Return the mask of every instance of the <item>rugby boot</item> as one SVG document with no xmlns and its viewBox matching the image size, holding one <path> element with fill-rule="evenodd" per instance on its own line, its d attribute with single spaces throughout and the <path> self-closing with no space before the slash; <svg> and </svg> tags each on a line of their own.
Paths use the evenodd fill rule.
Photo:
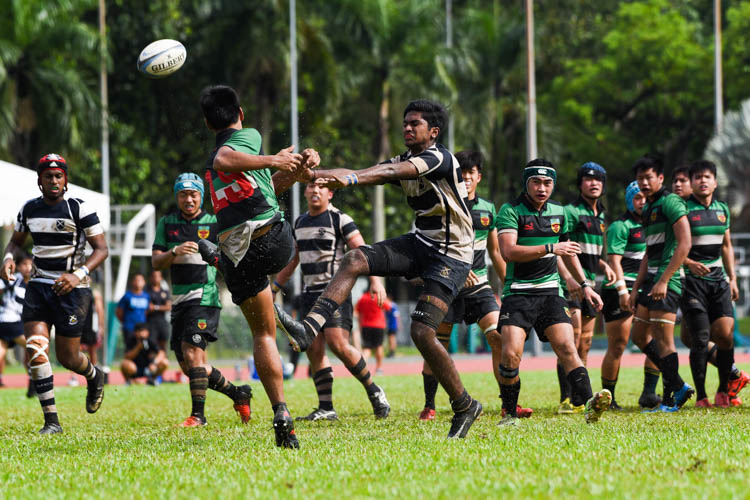
<svg viewBox="0 0 750 500">
<path fill-rule="evenodd" d="M 742 402 L 741 398 L 737 397 L 731 398 L 730 396 L 730 405 L 734 407 L 738 407 L 742 405 Z"/>
<path fill-rule="evenodd" d="M 184 421 L 177 426 L 185 428 L 199 427 L 206 426 L 207 422 L 205 418 L 202 418 L 198 416 L 191 415 Z"/>
<path fill-rule="evenodd" d="M 597 422 L 603 413 L 608 410 L 612 401 L 612 397 L 611 392 L 607 389 L 603 389 L 595 394 L 586 402 L 584 411 L 586 423 L 592 423 Z"/>
<path fill-rule="evenodd" d="M 713 406 L 710 402 L 708 398 L 707 397 L 696 401 L 695 407 L 699 408 L 712 408 Z"/>
<path fill-rule="evenodd" d="M 275 434 L 275 442 L 277 447 L 295 449 L 300 447 L 294 428 L 293 421 L 286 407 L 281 407 L 276 412 L 273 419 L 273 427 Z"/>
<path fill-rule="evenodd" d="M 243 424 L 247 424 L 251 418 L 251 413 L 250 400 L 252 397 L 252 391 L 250 385 L 244 385 L 237 388 L 241 396 L 236 399 L 233 406 L 234 409 L 240 417 Z"/>
<path fill-rule="evenodd" d="M 277 326 L 286 334 L 293 349 L 298 352 L 306 351 L 315 339 L 315 335 L 308 332 L 303 323 L 295 320 L 288 314 L 278 304 L 274 304 Z"/>
<path fill-rule="evenodd" d="M 337 413 L 333 410 L 326 410 L 318 408 L 315 408 L 311 413 L 305 416 L 300 416 L 295 418 L 295 420 L 300 421 L 318 421 L 322 420 L 333 421 L 337 421 L 338 419 Z"/>
<path fill-rule="evenodd" d="M 662 398 L 658 394 L 654 393 L 647 393 L 643 392 L 639 398 L 638 403 L 641 408 L 648 409 L 652 409 L 657 408 L 661 404 Z"/>
<path fill-rule="evenodd" d="M 62 427 L 57 423 L 46 423 L 38 432 L 40 435 L 44 435 L 62 433 L 63 431 Z"/>
<path fill-rule="evenodd" d="M 641 413 L 673 413 L 678 411 L 680 409 L 676 406 L 671 406 L 663 404 L 660 404 L 653 408 L 644 409 Z"/>
<path fill-rule="evenodd" d="M 740 371 L 740 377 L 734 380 L 728 380 L 728 390 L 727 392 L 730 398 L 734 398 L 738 396 L 740 392 L 750 381 L 750 375 L 744 371 Z"/>
<path fill-rule="evenodd" d="M 471 426 L 481 413 L 483 408 L 480 402 L 474 399 L 473 398 L 468 409 L 459 413 L 455 413 L 452 419 L 450 429 L 448 435 L 448 439 L 460 438 L 464 438 L 467 434 Z"/>
<path fill-rule="evenodd" d="M 222 270 L 220 266 L 220 251 L 216 245 L 206 239 L 199 239 L 198 244 L 199 252 L 203 260 L 210 265 L 220 270 Z"/>
<path fill-rule="evenodd" d="M 684 383 L 682 387 L 677 391 L 673 395 L 676 408 L 680 408 L 695 394 L 695 390 L 691 386 L 686 383 Z"/>
<path fill-rule="evenodd" d="M 728 408 L 730 405 L 730 397 L 727 393 L 723 392 L 716 392 L 715 399 L 714 403 L 716 407 L 723 408 Z"/>
<path fill-rule="evenodd" d="M 372 406 L 374 414 L 377 419 L 383 419 L 387 418 L 390 412 L 391 408 L 385 394 L 384 390 L 382 388 L 378 391 L 368 396 Z"/>
<path fill-rule="evenodd" d="M 104 379 L 104 374 L 100 368 L 95 367 L 96 373 L 95 377 L 87 382 L 86 411 L 91 414 L 95 413 L 100 407 L 103 399 Z"/>
<path fill-rule="evenodd" d="M 503 415 L 503 418 L 496 424 L 500 427 L 516 427 L 520 425 L 520 418 L 509 415 Z"/>
<path fill-rule="evenodd" d="M 430 407 L 425 407 L 421 412 L 419 415 L 419 420 L 424 421 L 430 421 L 435 419 L 435 409 L 429 408 Z"/>
<path fill-rule="evenodd" d="M 516 411 L 517 418 L 529 418 L 533 413 L 533 409 L 529 408 L 523 408 L 522 406 L 518 405 L 517 404 Z M 502 412 L 502 417 L 506 417 L 506 411 L 503 407 Z"/>
<path fill-rule="evenodd" d="M 570 414 L 575 413 L 576 407 L 571 404 L 570 398 L 566 398 L 560 402 L 558 407 L 557 414 Z"/>
<path fill-rule="evenodd" d="M 624 411 L 624 408 L 619 405 L 616 401 L 617 400 L 613 399 L 610 405 L 609 409 L 612 411 Z"/>
</svg>

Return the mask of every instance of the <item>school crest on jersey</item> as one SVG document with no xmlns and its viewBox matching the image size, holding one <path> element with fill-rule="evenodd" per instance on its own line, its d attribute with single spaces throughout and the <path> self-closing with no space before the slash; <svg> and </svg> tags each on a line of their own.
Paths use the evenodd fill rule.
<svg viewBox="0 0 750 500">
<path fill-rule="evenodd" d="M 210 226 L 199 226 L 198 229 L 197 233 L 199 238 L 201 239 L 205 239 L 209 237 L 210 233 Z"/>
<path fill-rule="evenodd" d="M 560 220 L 558 219 L 551 219 L 550 221 L 550 225 L 551 229 L 554 233 L 558 233 L 560 230 L 560 225 L 561 227 Z"/>
<path fill-rule="evenodd" d="M 722 224 L 726 222 L 726 216 L 724 212 L 722 211 L 717 211 L 717 217 L 718 219 Z"/>
<path fill-rule="evenodd" d="M 657 214 L 656 211 L 652 211 L 650 217 L 651 222 L 655 222 L 657 218 Z"/>
<path fill-rule="evenodd" d="M 489 216 L 483 215 L 480 218 L 480 222 L 482 226 L 487 227 L 485 226 L 489 226 L 490 222 L 490 220 Z"/>
<path fill-rule="evenodd" d="M 65 221 L 61 219 L 58 219 L 55 224 L 56 230 L 59 231 L 63 231 L 65 228 Z"/>
<path fill-rule="evenodd" d="M 602 222 L 600 222 L 600 229 L 603 234 L 605 231 L 605 224 Z"/>
<path fill-rule="evenodd" d="M 207 325 L 207 323 L 205 319 L 199 319 L 197 322 L 197 327 L 202 330 L 206 329 Z"/>
</svg>

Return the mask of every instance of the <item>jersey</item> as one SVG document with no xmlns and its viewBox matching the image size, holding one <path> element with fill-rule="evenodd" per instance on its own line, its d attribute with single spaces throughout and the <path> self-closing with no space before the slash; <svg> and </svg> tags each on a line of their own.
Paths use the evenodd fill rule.
<svg viewBox="0 0 750 500">
<path fill-rule="evenodd" d="M 490 202 L 477 196 L 472 200 L 467 199 L 466 203 L 471 215 L 475 234 L 474 239 L 474 246 L 472 270 L 479 279 L 480 284 L 487 281 L 487 268 L 486 263 L 487 243 L 488 237 L 491 231 L 495 230 L 495 225 L 496 211 L 494 205 Z"/>
<path fill-rule="evenodd" d="M 218 288 L 216 281 L 216 268 L 207 264 L 201 257 L 199 253 L 175 256 L 170 267 L 170 275 L 174 306 L 190 302 L 194 302 L 202 306 L 221 307 Z M 191 220 L 186 220 L 179 211 L 164 216 L 159 220 L 152 249 L 166 252 L 187 241 L 197 242 L 201 239 L 206 239 L 215 244 L 218 240 L 218 224 L 216 216 L 203 211 L 198 216 Z"/>
<path fill-rule="evenodd" d="M 653 201 L 648 201 L 644 207 L 642 219 L 646 235 L 648 267 L 648 273 L 654 276 L 654 282 L 660 279 L 674 253 L 677 244 L 672 225 L 682 217 L 687 215 L 687 203 L 677 195 L 663 188 L 654 195 Z M 682 291 L 681 276 L 681 270 L 670 277 L 668 284 L 669 289 L 681 296 Z"/>
<path fill-rule="evenodd" d="M 725 279 L 721 254 L 725 232 L 730 228 L 730 213 L 726 203 L 713 199 L 708 206 L 703 205 L 695 196 L 691 195 L 687 201 L 688 216 L 691 232 L 692 245 L 688 257 L 693 260 L 701 263 L 712 270 L 704 276 L 689 275 L 711 281 L 717 281 Z"/>
<path fill-rule="evenodd" d="M 588 283 L 593 286 L 603 249 L 605 229 L 604 212 L 601 202 L 597 201 L 599 213 L 595 214 L 594 209 L 580 196 L 575 202 L 564 206 L 567 223 L 567 230 L 570 240 L 580 244 L 582 252 L 578 257 Z"/>
<path fill-rule="evenodd" d="M 26 284 L 21 273 L 15 273 L 14 277 L 14 281 L 10 282 L 0 278 L 0 290 L 2 293 L 0 296 L 0 323 L 16 323 L 21 322 L 21 315 L 25 298 Z"/>
<path fill-rule="evenodd" d="M 26 202 L 18 214 L 14 229 L 18 232 L 31 234 L 32 242 L 33 267 L 31 281 L 52 284 L 64 273 L 71 273 L 86 263 L 84 252 L 87 238 L 103 234 L 103 228 L 97 215 L 92 206 L 77 198 L 66 199 L 53 205 L 49 205 L 40 197 Z M 79 283 L 78 288 L 89 288 L 91 279 L 86 275 Z"/>
<path fill-rule="evenodd" d="M 314 216 L 307 213 L 300 215 L 295 222 L 294 229 L 294 235 L 297 245 L 301 270 L 306 292 L 320 291 L 326 287 L 338 269 L 345 252 L 347 241 L 360 233 L 352 218 L 330 204 L 328 210 Z"/>
<path fill-rule="evenodd" d="M 360 328 L 373 328 L 386 329 L 386 324 L 385 312 L 391 308 L 390 304 L 387 300 L 383 303 L 382 307 L 378 305 L 377 300 L 368 292 L 364 292 L 356 304 L 355 309 L 359 317 L 359 322 Z"/>
<path fill-rule="evenodd" d="M 612 223 L 606 231 L 607 243 L 607 254 L 612 255 L 622 255 L 621 264 L 627 289 L 631 289 L 637 277 L 641 262 L 645 256 L 646 244 L 645 232 L 640 222 L 636 220 L 631 212 L 627 212 L 621 217 Z M 614 285 L 605 285 L 603 289 L 617 289 Z"/>
<path fill-rule="evenodd" d="M 509 232 L 517 233 L 517 245 L 532 246 L 552 244 L 559 242 L 567 227 L 565 211 L 562 205 L 549 199 L 539 211 L 531 205 L 525 193 L 523 193 L 513 201 L 502 206 L 497 217 L 496 229 L 499 235 Z M 556 254 L 548 253 L 540 258 L 529 262 L 507 262 L 506 278 L 503 290 L 503 298 L 512 295 L 555 295 L 562 296 Z"/>
<path fill-rule="evenodd" d="M 464 201 L 468 196 L 457 159 L 446 148 L 439 144 L 435 144 L 419 154 L 414 155 L 409 151 L 391 159 L 390 163 L 410 162 L 417 168 L 417 178 L 400 180 L 400 184 L 407 198 L 407 202 L 415 213 L 415 233 L 418 240 L 448 257 L 470 264 L 473 260 L 473 248 L 474 232 L 469 211 Z"/>
<path fill-rule="evenodd" d="M 147 322 L 147 313 L 150 301 L 150 296 L 144 291 L 137 294 L 128 289 L 118 303 L 118 308 L 121 309 L 123 314 L 122 325 L 124 331 L 129 333 L 134 331 L 136 325 Z"/>
</svg>

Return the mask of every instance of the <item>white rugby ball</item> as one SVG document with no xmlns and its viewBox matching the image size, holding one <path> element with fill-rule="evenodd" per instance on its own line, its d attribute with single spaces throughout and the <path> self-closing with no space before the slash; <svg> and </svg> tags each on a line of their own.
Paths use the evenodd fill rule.
<svg viewBox="0 0 750 500">
<path fill-rule="evenodd" d="M 162 39 L 153 42 L 143 49 L 138 57 L 137 66 L 139 71 L 152 78 L 163 78 L 175 72 L 181 68 L 185 62 L 187 56 L 185 47 L 179 41 L 168 39 Z"/>
</svg>

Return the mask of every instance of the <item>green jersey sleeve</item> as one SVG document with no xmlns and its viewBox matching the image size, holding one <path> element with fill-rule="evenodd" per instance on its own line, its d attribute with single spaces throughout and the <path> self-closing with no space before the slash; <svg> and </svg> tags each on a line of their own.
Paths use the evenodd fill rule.
<svg viewBox="0 0 750 500">
<path fill-rule="evenodd" d="M 499 213 L 495 218 L 495 227 L 499 233 L 506 231 L 518 231 L 518 214 L 517 212 L 510 203 L 505 203 L 501 208 Z"/>
<path fill-rule="evenodd" d="M 607 254 L 623 255 L 628 241 L 629 231 L 626 226 L 622 221 L 614 221 L 609 227 L 606 232 Z"/>
<path fill-rule="evenodd" d="M 165 217 L 161 217 L 158 222 L 156 227 L 154 241 L 152 246 L 152 250 L 168 251 L 166 240 L 165 227 Z"/>
<path fill-rule="evenodd" d="M 663 208 L 663 212 L 670 225 L 672 225 L 683 216 L 687 216 L 688 211 L 687 202 L 674 193 L 670 193 L 664 201 Z"/>
<path fill-rule="evenodd" d="M 572 233 L 575 229 L 578 223 L 578 212 L 573 205 L 565 205 L 563 208 L 564 224 L 562 225 L 562 229 L 561 234 L 567 234 Z"/>
<path fill-rule="evenodd" d="M 260 153 L 262 141 L 260 133 L 255 128 L 244 128 L 235 132 L 223 145 L 230 147 L 236 151 L 244 153 L 256 155 Z"/>
<path fill-rule="evenodd" d="M 724 212 L 726 219 L 725 226 L 725 230 L 729 230 L 730 228 L 730 212 L 726 203 L 722 202 L 720 202 L 721 207 Z"/>
</svg>

